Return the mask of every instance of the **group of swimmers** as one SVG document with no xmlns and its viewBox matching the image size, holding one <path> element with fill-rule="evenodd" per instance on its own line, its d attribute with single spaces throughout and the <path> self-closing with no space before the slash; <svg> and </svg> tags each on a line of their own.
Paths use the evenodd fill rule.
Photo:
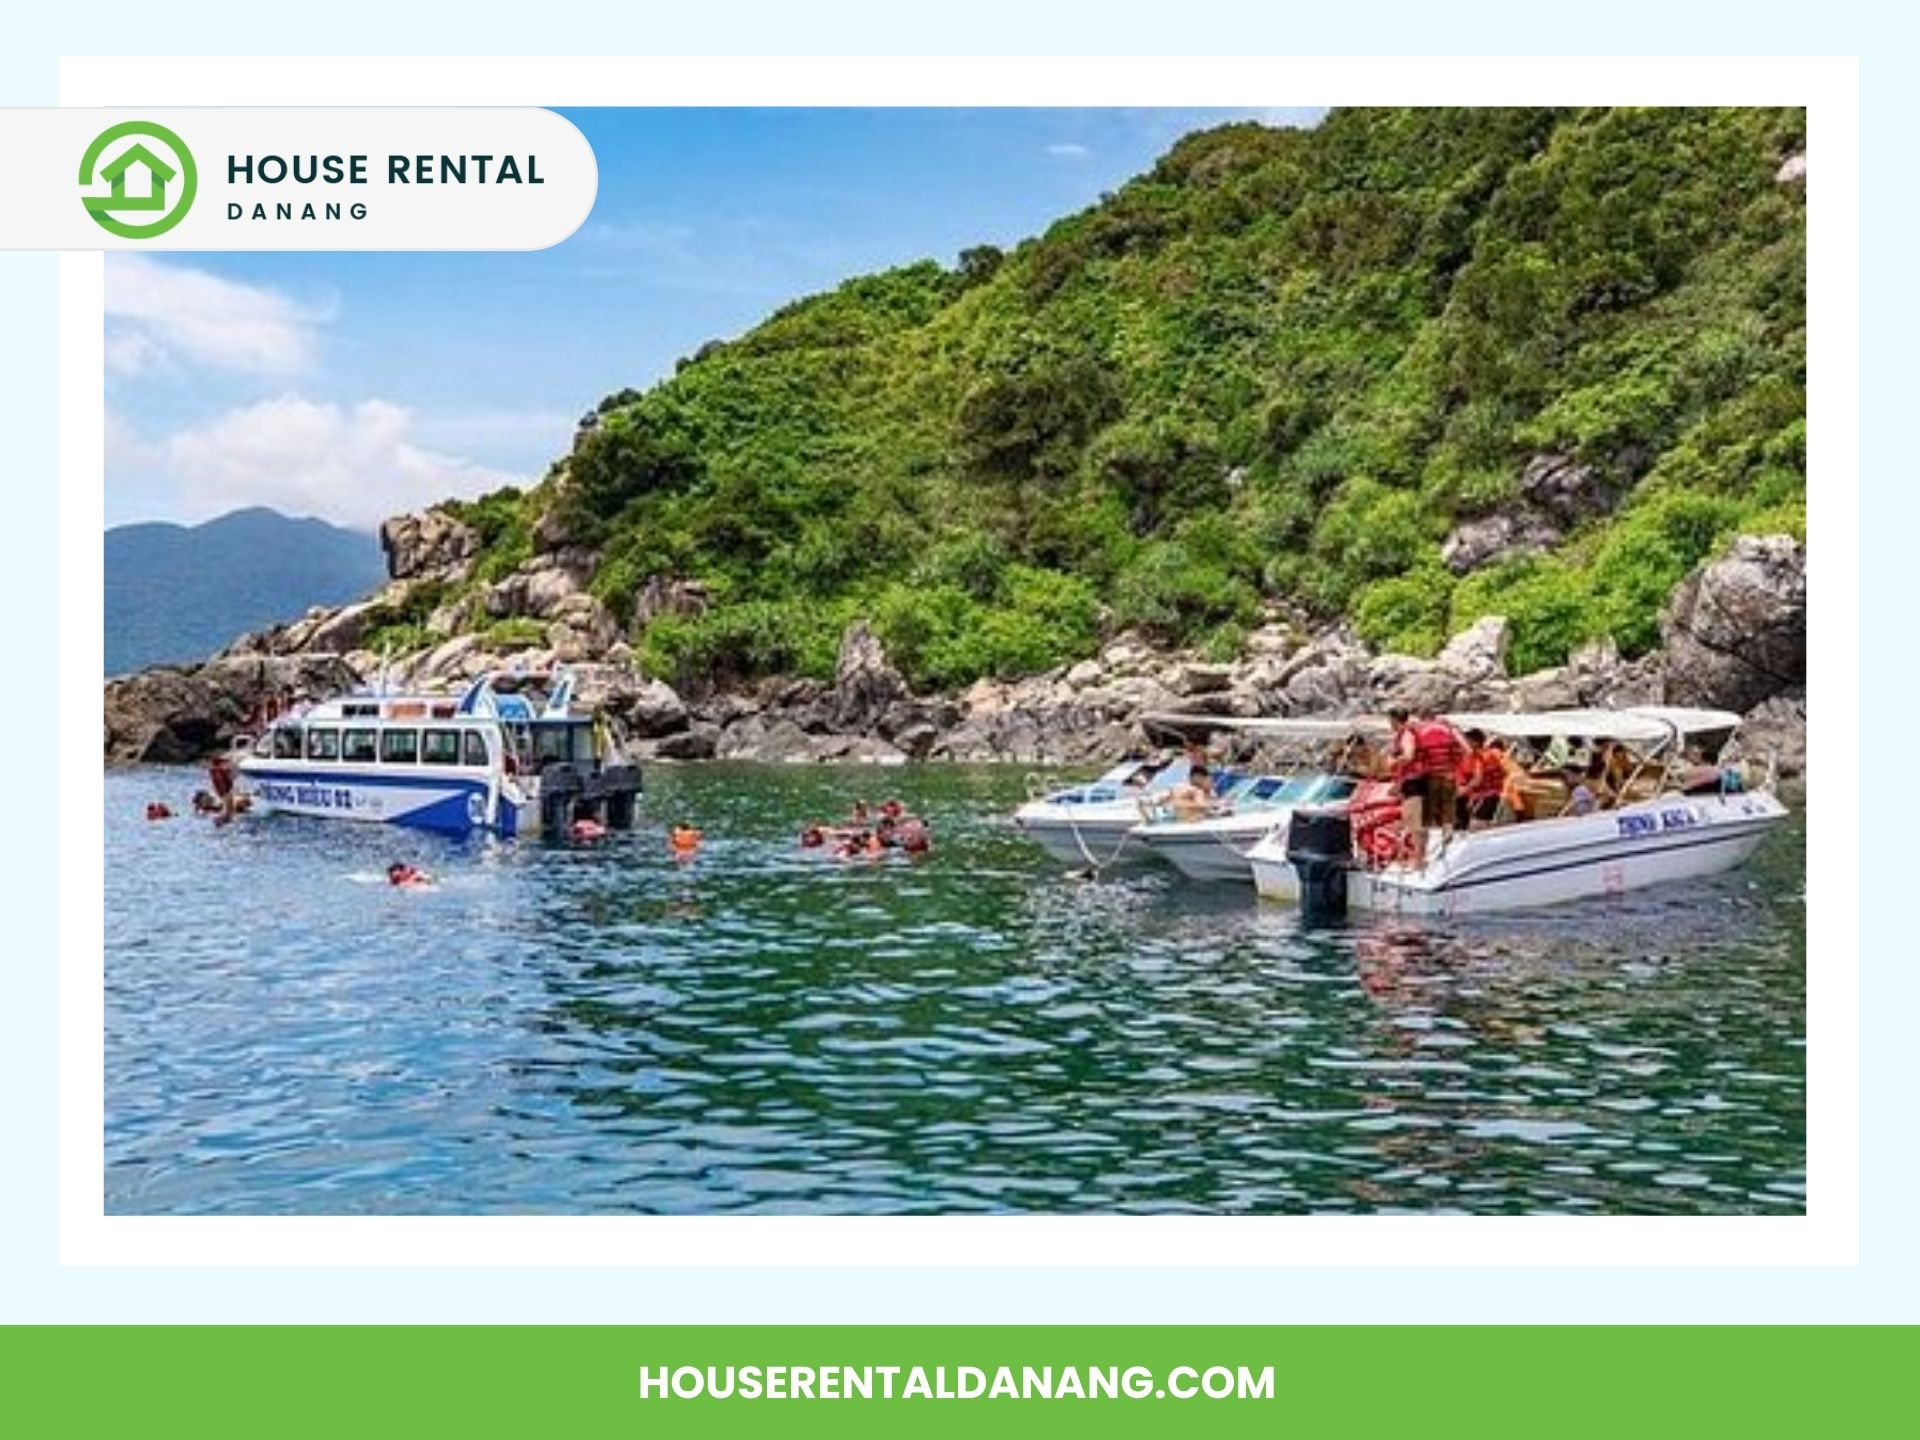
<svg viewBox="0 0 1920 1440">
<path fill-rule="evenodd" d="M 856 799 L 845 821 L 838 823 L 809 823 L 802 831 L 798 842 L 803 849 L 826 849 L 837 858 L 879 857 L 894 849 L 917 859 L 931 851 L 931 833 L 924 819 L 907 811 L 898 799 L 889 799 L 881 804 L 876 815 L 870 811 L 865 801 Z"/>
</svg>

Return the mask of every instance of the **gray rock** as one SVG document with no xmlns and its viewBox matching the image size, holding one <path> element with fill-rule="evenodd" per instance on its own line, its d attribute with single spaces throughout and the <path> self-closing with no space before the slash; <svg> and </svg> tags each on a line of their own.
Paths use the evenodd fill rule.
<svg viewBox="0 0 1920 1440">
<path fill-rule="evenodd" d="M 1443 670 L 1468 680 L 1483 680 L 1506 675 L 1511 629 L 1505 616 L 1489 615 L 1480 618 L 1450 639 L 1437 658 L 1437 665 Z"/>
<path fill-rule="evenodd" d="M 1747 713 L 1743 726 L 1734 738 L 1728 758 L 1743 758 L 1774 765 L 1777 774 L 1783 777 L 1800 777 L 1806 774 L 1806 707 L 1804 694 L 1781 694 L 1768 699 Z"/>
<path fill-rule="evenodd" d="M 694 724 L 677 732 L 663 736 L 654 745 L 654 755 L 664 759 L 687 761 L 709 760 L 716 756 L 719 733 L 714 726 L 703 724 Z"/>
<path fill-rule="evenodd" d="M 105 756 L 109 763 L 184 763 L 199 760 L 226 748 L 246 727 L 265 700 L 321 699 L 356 688 L 362 678 L 337 656 L 221 657 L 195 667 L 161 667 L 107 682 L 104 688 Z"/>
<path fill-rule="evenodd" d="M 1529 512 L 1503 512 L 1462 522 L 1452 530 L 1441 544 L 1441 560 L 1456 574 L 1465 574 L 1499 560 L 1542 553 L 1560 540 L 1562 532 L 1544 518 Z"/>
<path fill-rule="evenodd" d="M 883 713 L 910 696 L 905 679 L 889 664 L 883 645 L 864 620 L 856 622 L 844 632 L 837 660 L 832 692 L 831 716 L 835 729 L 852 733 L 871 730 Z"/>
<path fill-rule="evenodd" d="M 1519 488 L 1523 502 L 1563 526 L 1569 526 L 1613 508 L 1618 496 L 1617 485 L 1601 469 L 1556 452 L 1534 455 L 1522 472 Z"/>
<path fill-rule="evenodd" d="M 1187 697 L 1216 695 L 1229 690 L 1234 678 L 1232 667 L 1228 665 L 1193 661 L 1177 666 L 1172 687 L 1179 695 Z"/>
<path fill-rule="evenodd" d="M 691 727 L 690 714 L 684 701 L 674 689 L 663 681 L 653 679 L 642 682 L 622 707 L 622 713 L 631 731 L 642 738 L 655 739 L 688 732 Z M 710 737 L 713 733 L 710 727 L 702 727 Z M 712 753 L 714 745 L 709 740 L 708 755 Z M 706 758 L 681 755 L 677 758 Z"/>
<path fill-rule="evenodd" d="M 422 513 L 394 516 L 381 525 L 380 542 L 386 556 L 389 575 L 392 579 L 433 578 L 455 581 L 465 578 L 481 545 L 478 532 L 439 509 L 430 509 Z"/>
<path fill-rule="evenodd" d="M 1725 708 L 1745 713 L 1776 695 L 1803 690 L 1805 681 L 1806 560 L 1804 544 L 1786 535 L 1740 537 L 1725 556 L 1698 569 L 1677 587 L 1661 619 L 1665 653 L 1663 692 L 1668 703 Z"/>
<path fill-rule="evenodd" d="M 1807 158 L 1805 152 L 1798 152 L 1787 157 L 1775 172 L 1775 183 L 1780 185 L 1803 184 L 1807 175 Z"/>
</svg>

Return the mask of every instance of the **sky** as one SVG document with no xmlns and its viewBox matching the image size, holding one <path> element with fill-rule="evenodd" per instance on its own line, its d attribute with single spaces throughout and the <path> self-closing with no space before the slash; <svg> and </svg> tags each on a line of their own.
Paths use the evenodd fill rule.
<svg viewBox="0 0 1920 1440">
<path fill-rule="evenodd" d="M 562 245 L 534 253 L 339 253 L 110 254 L 106 260 L 106 524 L 165 519 L 190 524 L 254 504 L 370 530 L 389 514 L 538 478 L 570 442 L 574 421 L 612 390 L 650 385 L 707 340 L 738 335 L 781 304 L 860 274 L 929 257 L 949 264 L 969 244 L 1012 245 L 1143 171 L 1183 133 L 1250 114 L 1223 110 L 765 110 L 566 109 L 593 145 L 601 177 L 588 222 Z M 1257 111 L 1268 124 L 1312 124 L 1318 111 Z"/>
</svg>

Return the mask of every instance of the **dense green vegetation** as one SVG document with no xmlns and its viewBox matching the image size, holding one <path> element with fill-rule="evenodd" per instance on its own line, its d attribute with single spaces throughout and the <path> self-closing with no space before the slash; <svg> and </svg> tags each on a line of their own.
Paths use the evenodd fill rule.
<svg viewBox="0 0 1920 1440">
<path fill-rule="evenodd" d="M 1800 186 L 1774 183 L 1780 160 L 1802 144 L 1802 112 L 1741 110 L 1420 110 L 1337 112 L 1310 132 L 1237 124 L 1186 137 L 1148 173 L 1009 253 L 970 249 L 953 269 L 923 261 L 789 305 L 737 340 L 709 345 L 653 389 L 613 394 L 541 487 L 460 507 L 487 537 L 482 576 L 501 576 L 531 553 L 538 518 L 603 551 L 594 589 L 623 619 L 650 578 L 699 579 L 715 602 L 702 617 L 663 617 L 646 628 L 643 658 L 680 678 L 828 670 L 844 623 L 868 615 L 910 677 L 935 686 L 1034 671 L 1090 653 L 1102 635 L 1128 626 L 1229 654 L 1268 597 L 1351 619 L 1375 644 L 1429 654 L 1455 626 L 1496 610 L 1514 621 L 1519 664 L 1547 663 L 1600 634 L 1637 653 L 1657 640 L 1657 609 L 1681 575 L 1738 531 L 1804 525 L 1804 211 Z M 1514 507 L 1528 458 L 1560 453 L 1597 468 L 1612 500 L 1571 524 L 1548 554 L 1502 560 L 1460 577 L 1440 562 L 1440 542 L 1457 522 Z"/>
</svg>

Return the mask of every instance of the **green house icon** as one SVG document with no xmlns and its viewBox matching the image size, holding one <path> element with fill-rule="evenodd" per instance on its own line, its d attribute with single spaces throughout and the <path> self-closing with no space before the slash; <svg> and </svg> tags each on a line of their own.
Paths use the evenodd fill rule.
<svg viewBox="0 0 1920 1440">
<path fill-rule="evenodd" d="M 177 175 L 177 171 L 142 144 L 137 142 L 99 171 L 99 178 L 109 182 L 110 193 L 99 208 L 117 211 L 152 210 L 163 211 L 167 208 L 166 187 Z M 149 173 L 148 192 L 144 197 L 126 195 L 127 171 L 136 164 L 144 166 Z"/>
<path fill-rule="evenodd" d="M 109 127 L 91 142 L 81 160 L 78 177 L 84 208 L 96 223 L 111 233 L 133 239 L 150 238 L 173 228 L 191 207 L 198 184 L 194 159 L 178 135 L 161 125 L 146 121 L 126 121 Z M 99 163 L 116 142 L 131 142 L 107 163 Z M 109 188 L 107 194 L 83 193 L 103 183 Z"/>
</svg>

